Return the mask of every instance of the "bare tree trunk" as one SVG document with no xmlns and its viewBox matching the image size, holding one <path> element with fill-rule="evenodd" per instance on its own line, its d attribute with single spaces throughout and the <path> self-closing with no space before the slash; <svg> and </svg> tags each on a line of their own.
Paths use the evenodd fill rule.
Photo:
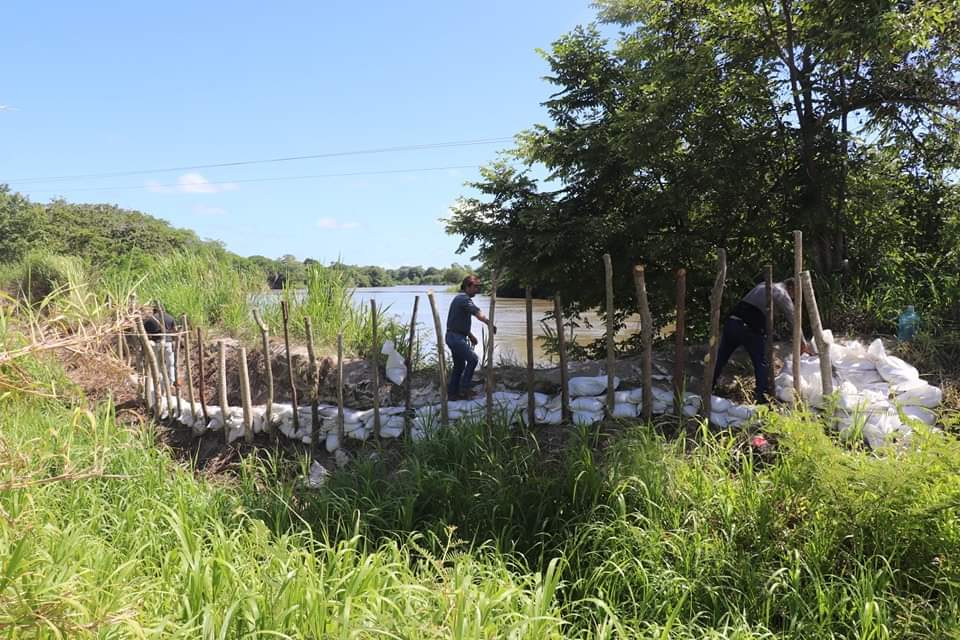
<svg viewBox="0 0 960 640">
<path fill-rule="evenodd" d="M 613 285 L 613 273 L 611 256 L 605 252 L 603 259 L 605 274 L 606 308 L 606 334 L 607 368 L 607 388 L 606 399 L 608 415 L 613 416 L 615 403 L 615 396 L 614 381 L 616 364 L 615 343 L 615 308 Z"/>
<path fill-rule="evenodd" d="M 486 406 L 487 428 L 489 431 L 492 427 L 493 421 L 493 397 L 495 381 L 494 366 L 495 333 L 493 328 L 495 320 L 496 290 L 496 272 L 491 270 L 490 277 L 491 288 L 488 319 L 489 323 L 488 341 L 486 347 L 487 364 L 486 379 Z"/>
<path fill-rule="evenodd" d="M 416 322 L 419 300 L 419 296 L 415 296 L 413 310 L 410 323 L 410 327 L 408 347 L 405 363 L 407 368 L 407 377 L 404 392 L 405 402 L 404 425 L 404 438 L 409 441 L 411 437 L 412 423 L 412 386 L 415 338 L 416 338 Z"/>
<path fill-rule="evenodd" d="M 246 348 L 240 347 L 240 377 L 241 399 L 243 412 L 244 440 L 248 443 L 252 443 L 253 439 L 252 418 L 252 407 L 250 389 L 249 375 Z"/>
<path fill-rule="evenodd" d="M 304 317 L 308 353 L 310 386 L 311 390 L 310 396 L 311 404 L 311 447 L 313 452 L 317 452 L 318 444 L 320 423 L 318 403 L 319 385 L 319 370 L 317 366 L 312 329 L 312 323 L 310 317 Z M 296 416 L 296 406 L 294 413 Z"/>
<path fill-rule="evenodd" d="M 812 283 L 812 279 L 809 271 L 804 271 L 802 275 L 803 285 L 812 332 L 818 348 L 822 382 L 822 395 L 827 396 L 833 393 L 832 366 L 829 346 L 823 334 L 823 329 Z"/>
<path fill-rule="evenodd" d="M 444 342 L 443 337 L 439 312 L 433 290 L 428 291 L 428 298 L 430 302 L 434 321 L 437 343 L 438 367 L 439 373 L 441 408 L 441 424 L 445 427 L 449 425 L 448 414 L 448 405 Z"/>
<path fill-rule="evenodd" d="M 224 442 L 229 444 L 229 429 L 227 424 L 227 420 L 229 413 L 229 407 L 227 394 L 226 377 L 226 363 L 225 342 L 222 340 L 218 340 L 218 359 L 219 367 L 218 371 L 219 391 L 219 399 L 223 424 Z"/>
<path fill-rule="evenodd" d="M 528 417 L 527 423 L 529 428 L 533 428 L 536 423 L 536 409 L 534 385 L 534 357 L 532 288 L 528 285 L 525 289 L 526 340 L 527 356 L 527 375 Z"/>
<path fill-rule="evenodd" d="M 286 357 L 288 372 L 288 379 L 291 395 L 291 399 L 293 410 L 293 425 L 296 432 L 300 426 L 299 419 L 297 390 L 295 385 L 293 368 L 292 363 L 292 355 L 290 350 L 289 327 L 288 329 L 289 317 L 289 307 L 286 300 L 282 300 L 281 305 L 283 328 Z"/>
<path fill-rule="evenodd" d="M 554 297 L 554 309 L 557 331 L 561 387 L 561 411 L 562 419 L 566 422 L 570 422 L 572 417 L 570 408 L 569 389 L 565 340 L 562 310 L 561 296 L 557 293 Z"/>
<path fill-rule="evenodd" d="M 718 254 L 718 272 L 711 295 L 711 323 L 709 349 L 704 365 L 703 386 L 701 397 L 701 409 L 703 417 L 709 422 L 712 411 L 712 391 L 720 337 L 720 318 L 722 299 L 726 274 L 726 251 L 722 248 L 717 250 Z"/>
<path fill-rule="evenodd" d="M 775 397 L 775 380 L 773 356 L 774 352 L 773 346 L 773 329 L 774 307 L 772 292 L 773 282 L 772 265 L 768 264 L 765 267 L 766 298 L 765 303 L 766 335 L 765 348 L 765 357 L 768 366 L 767 371 L 767 377 L 766 381 L 768 394 Z"/>
<path fill-rule="evenodd" d="M 263 349 L 268 389 L 267 393 L 265 413 L 265 430 L 268 435 L 272 437 L 275 435 L 272 419 L 272 408 L 274 397 L 274 383 L 272 369 L 272 363 L 269 345 L 269 328 L 263 320 L 258 310 L 254 309 L 253 314 L 255 320 L 260 330 Z"/>
<path fill-rule="evenodd" d="M 794 392 L 796 401 L 801 401 L 801 380 L 800 369 L 801 347 L 803 341 L 802 332 L 802 306 L 803 302 L 801 273 L 803 269 L 803 240 L 801 231 L 795 229 L 793 233 L 794 237 L 794 292 L 793 296 L 794 312 L 793 341 L 793 365 L 792 369 L 794 381 Z"/>
<path fill-rule="evenodd" d="M 370 303 L 371 310 L 372 340 L 371 363 L 373 390 L 373 413 L 374 420 L 373 424 L 375 437 L 380 437 L 381 424 L 379 394 L 380 389 L 379 366 L 379 355 L 380 351 L 377 322 L 378 318 L 376 301 L 371 298 Z"/>
<path fill-rule="evenodd" d="M 673 379 L 675 412 L 678 416 L 682 415 L 682 408 L 684 400 L 683 396 L 686 386 L 685 365 L 686 355 L 685 340 L 686 318 L 686 270 L 681 268 L 676 271 L 676 311 L 675 334 L 675 355 Z"/>
</svg>

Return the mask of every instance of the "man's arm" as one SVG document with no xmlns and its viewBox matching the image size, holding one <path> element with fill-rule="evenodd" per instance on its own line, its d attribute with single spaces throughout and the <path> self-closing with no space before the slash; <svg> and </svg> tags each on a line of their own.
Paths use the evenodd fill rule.
<svg viewBox="0 0 960 640">
<path fill-rule="evenodd" d="M 795 309 L 794 304 L 784 285 L 781 284 L 772 288 L 772 295 L 775 303 L 787 317 L 792 331 L 795 326 Z M 812 355 L 813 351 L 809 343 L 804 336 L 801 328 L 800 334 L 801 338 L 801 352 Z"/>
</svg>

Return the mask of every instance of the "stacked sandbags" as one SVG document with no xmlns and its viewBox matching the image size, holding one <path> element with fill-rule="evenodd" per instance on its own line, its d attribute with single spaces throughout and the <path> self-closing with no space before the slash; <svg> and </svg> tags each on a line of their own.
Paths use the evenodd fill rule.
<svg viewBox="0 0 960 640">
<path fill-rule="evenodd" d="M 875 448 L 890 442 L 908 438 L 911 433 L 910 423 L 917 420 L 927 425 L 933 425 L 935 418 L 934 410 L 942 401 L 942 391 L 921 379 L 916 368 L 896 357 L 886 354 L 882 341 L 876 338 L 868 347 L 857 341 L 834 343 L 828 331 L 831 363 L 834 371 L 833 385 L 836 393 L 835 402 L 822 396 L 819 356 L 801 356 L 801 398 L 812 406 L 825 411 L 832 410 L 836 426 L 842 434 L 862 433 L 869 445 Z M 794 383 L 792 375 L 792 358 L 788 357 L 781 373 L 776 380 L 776 394 L 782 400 L 790 402 L 794 399 Z"/>
</svg>

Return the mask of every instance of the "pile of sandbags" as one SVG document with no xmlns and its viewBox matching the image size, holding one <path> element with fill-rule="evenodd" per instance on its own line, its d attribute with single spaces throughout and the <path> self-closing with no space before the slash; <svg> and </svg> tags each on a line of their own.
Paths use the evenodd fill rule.
<svg viewBox="0 0 960 640">
<path fill-rule="evenodd" d="M 822 389 L 819 356 L 800 356 L 800 397 L 815 408 L 831 413 L 836 427 L 843 434 L 862 433 L 869 445 L 875 448 L 890 442 L 908 438 L 912 431 L 910 425 L 915 419 L 929 426 L 934 424 L 936 407 L 942 402 L 942 390 L 921 379 L 916 368 L 901 359 L 887 354 L 880 339 L 876 339 L 868 347 L 857 341 L 835 343 L 827 331 L 836 400 L 822 396 Z M 780 374 L 776 379 L 776 394 L 781 401 L 790 402 L 794 401 L 794 382 L 792 374 L 792 358 L 788 357 Z"/>
</svg>

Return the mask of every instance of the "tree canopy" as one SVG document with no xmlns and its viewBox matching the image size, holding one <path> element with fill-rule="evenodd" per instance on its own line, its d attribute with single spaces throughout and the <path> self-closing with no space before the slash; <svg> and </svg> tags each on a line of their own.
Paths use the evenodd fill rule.
<svg viewBox="0 0 960 640">
<path fill-rule="evenodd" d="M 463 236 L 460 251 L 475 247 L 485 265 L 498 267 L 513 279 L 554 288 L 576 307 L 596 306 L 603 300 L 601 254 L 608 251 L 615 261 L 617 300 L 622 311 L 633 307 L 630 266 L 645 263 L 658 321 L 667 320 L 675 268 L 688 269 L 694 321 L 704 318 L 716 246 L 728 250 L 733 296 L 755 281 L 768 261 L 782 274 L 792 269 L 791 229 L 804 231 L 808 260 L 824 295 L 824 310 L 836 312 L 853 297 L 881 290 L 890 308 L 910 302 L 923 306 L 951 291 L 959 294 L 958 109 L 960 105 L 960 7 L 939 1 L 761 0 L 600 0 L 598 24 L 579 27 L 557 40 L 545 55 L 556 91 L 545 104 L 551 122 L 520 133 L 513 153 L 483 169 L 481 180 L 472 185 L 481 195 L 460 199 L 446 230 Z M 548 180 L 535 179 L 534 167 L 546 167 Z M 616 26 L 620 34 L 611 42 L 601 34 Z"/>
</svg>

